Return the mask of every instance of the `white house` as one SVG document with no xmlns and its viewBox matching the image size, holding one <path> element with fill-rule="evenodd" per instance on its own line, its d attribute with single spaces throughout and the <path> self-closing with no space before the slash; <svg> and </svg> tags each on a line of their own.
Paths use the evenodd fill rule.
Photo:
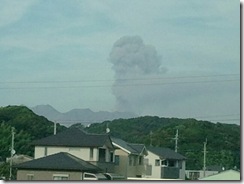
<svg viewBox="0 0 244 184">
<path fill-rule="evenodd" d="M 148 154 L 145 159 L 146 171 L 146 177 L 150 178 L 154 178 L 163 179 L 161 178 L 168 179 L 180 179 L 184 180 L 185 178 L 185 164 L 186 158 L 180 154 L 175 152 L 172 150 L 168 148 L 154 147 L 147 147 Z"/>
<path fill-rule="evenodd" d="M 224 167 L 223 169 L 222 167 L 217 165 L 212 165 L 214 166 L 207 166 L 205 171 L 201 170 L 188 170 L 184 171 L 186 172 L 186 177 L 190 179 L 191 180 L 198 180 L 199 178 L 203 178 L 209 176 L 217 174 L 222 171 L 223 171 Z"/>
</svg>

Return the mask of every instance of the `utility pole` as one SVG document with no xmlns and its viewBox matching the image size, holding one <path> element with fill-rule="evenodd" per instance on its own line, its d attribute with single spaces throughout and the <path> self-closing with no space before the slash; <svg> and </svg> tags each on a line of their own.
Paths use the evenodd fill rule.
<svg viewBox="0 0 244 184">
<path fill-rule="evenodd" d="M 150 131 L 150 146 L 152 146 L 152 137 L 153 133 L 154 132 Z"/>
<path fill-rule="evenodd" d="M 175 138 L 173 138 L 175 141 L 175 152 L 179 151 L 178 150 L 178 130 L 177 128 Z"/>
<path fill-rule="evenodd" d="M 206 140 L 204 143 L 204 147 L 203 154 L 204 152 L 203 165 L 203 177 L 205 177 L 206 171 L 206 153 L 207 153 L 206 149 L 207 141 L 207 137 Z"/>
<path fill-rule="evenodd" d="M 12 135 L 11 146 L 10 153 L 11 151 L 10 165 L 10 176 L 9 174 L 10 181 L 12 178 L 12 172 L 13 158 L 14 153 L 15 155 L 14 144 L 14 138 L 15 132 L 14 131 L 14 127 L 12 127 L 11 134 Z"/>
</svg>

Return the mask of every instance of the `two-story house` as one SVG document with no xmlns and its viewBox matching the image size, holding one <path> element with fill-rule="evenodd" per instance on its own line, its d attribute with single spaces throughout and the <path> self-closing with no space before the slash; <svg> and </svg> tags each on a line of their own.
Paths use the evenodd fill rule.
<svg viewBox="0 0 244 184">
<path fill-rule="evenodd" d="M 147 147 L 148 154 L 145 159 L 146 171 L 146 177 L 153 178 L 176 179 L 180 179 L 184 180 L 185 178 L 185 165 L 186 157 L 185 157 L 178 153 L 168 148 L 154 147 Z"/>
<path fill-rule="evenodd" d="M 78 128 L 70 128 L 66 130 L 55 135 L 50 136 L 33 142 L 35 149 L 34 158 L 36 159 L 62 152 L 65 152 L 75 156 L 81 159 L 89 162 L 103 169 L 104 172 L 114 172 L 114 148 L 111 140 L 108 134 L 89 134 Z"/>
<path fill-rule="evenodd" d="M 145 144 L 140 144 L 128 143 L 121 139 L 115 138 L 111 138 L 112 140 L 112 144 L 114 145 L 115 149 L 115 165 L 114 170 L 115 168 L 115 173 L 121 174 L 127 178 L 132 177 L 142 177 L 145 175 L 144 158 L 147 154 L 147 151 L 144 145 Z"/>
</svg>

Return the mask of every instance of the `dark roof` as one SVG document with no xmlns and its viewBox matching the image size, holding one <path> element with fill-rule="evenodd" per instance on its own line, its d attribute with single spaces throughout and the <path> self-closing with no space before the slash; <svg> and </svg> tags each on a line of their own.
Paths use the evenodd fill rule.
<svg viewBox="0 0 244 184">
<path fill-rule="evenodd" d="M 168 148 L 154 147 L 149 146 L 148 148 L 147 146 L 147 150 L 159 156 L 160 158 L 165 159 L 183 160 L 187 158 L 182 155 Z"/>
<path fill-rule="evenodd" d="M 90 163 L 72 155 L 68 153 L 62 152 L 59 153 L 40 158 L 25 162 L 14 166 L 15 167 L 19 169 L 38 170 L 57 170 L 76 171 L 98 172 L 102 170 L 98 167 Z"/>
<path fill-rule="evenodd" d="M 118 145 L 126 150 L 132 154 L 141 154 L 145 148 L 144 144 L 136 144 L 128 143 L 121 139 L 112 137 L 111 139 L 113 143 L 117 144 Z"/>
<path fill-rule="evenodd" d="M 55 135 L 52 135 L 48 137 L 37 140 L 32 142 L 32 145 L 39 146 L 61 146 L 80 147 L 100 147 L 106 144 L 111 148 L 113 147 L 112 143 L 109 136 L 106 134 L 89 134 L 78 128 L 72 128 L 74 127 L 67 129 L 66 130 Z"/>
</svg>

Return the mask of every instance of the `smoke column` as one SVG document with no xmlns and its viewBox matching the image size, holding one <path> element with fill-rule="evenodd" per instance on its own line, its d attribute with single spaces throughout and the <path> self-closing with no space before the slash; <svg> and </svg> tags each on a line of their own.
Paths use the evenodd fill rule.
<svg viewBox="0 0 244 184">
<path fill-rule="evenodd" d="M 124 111 L 131 111 L 136 113 L 140 113 L 145 105 L 147 100 L 150 99 L 151 91 L 151 87 L 149 90 L 147 86 L 143 86 L 141 79 L 150 78 L 148 77 L 156 76 L 162 73 L 161 64 L 161 59 L 157 53 L 156 49 L 153 46 L 144 44 L 142 39 L 138 36 L 124 36 L 115 42 L 112 49 L 110 54 L 109 61 L 113 64 L 112 68 L 115 73 L 115 81 L 112 88 L 114 96 L 115 94 L 117 105 L 117 110 Z M 141 82 L 141 86 L 137 84 Z M 138 87 L 134 86 L 138 85 Z"/>
</svg>

